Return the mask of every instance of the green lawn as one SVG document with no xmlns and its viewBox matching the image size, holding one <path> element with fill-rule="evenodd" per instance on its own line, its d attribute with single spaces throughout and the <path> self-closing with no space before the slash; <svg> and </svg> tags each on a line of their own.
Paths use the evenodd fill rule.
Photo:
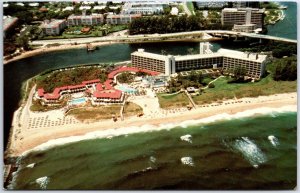
<svg viewBox="0 0 300 193">
<path fill-rule="evenodd" d="M 180 94 L 175 94 L 171 95 L 167 94 L 157 94 L 157 95 L 159 102 L 161 108 L 171 108 L 182 107 L 186 106 L 190 104 L 188 97 L 183 93 L 178 93 Z"/>
<path fill-rule="evenodd" d="M 112 119 L 113 115 L 114 116 L 120 117 L 120 113 L 121 105 L 110 105 L 108 106 L 90 107 L 88 109 L 88 107 L 73 109 L 68 112 L 68 115 L 72 115 L 78 119 L 78 120 L 83 121 L 88 120 L 92 121 L 96 121 L 102 119 Z"/>
<path fill-rule="evenodd" d="M 215 88 L 211 88 L 204 90 L 203 94 L 196 96 L 192 96 L 196 104 L 202 104 L 214 102 L 219 100 L 236 98 L 249 97 L 255 97 L 263 95 L 270 95 L 278 93 L 296 92 L 297 86 L 297 81 L 274 81 L 270 74 L 264 78 L 257 82 L 251 83 L 253 82 L 245 83 L 226 83 L 231 78 L 227 77 L 223 77 L 214 82 Z"/>
<path fill-rule="evenodd" d="M 129 116 L 136 116 L 141 113 L 143 113 L 143 111 L 142 107 L 141 107 L 138 105 L 134 103 L 130 102 L 126 102 L 126 103 L 124 107 L 124 116 L 128 117 Z"/>
</svg>

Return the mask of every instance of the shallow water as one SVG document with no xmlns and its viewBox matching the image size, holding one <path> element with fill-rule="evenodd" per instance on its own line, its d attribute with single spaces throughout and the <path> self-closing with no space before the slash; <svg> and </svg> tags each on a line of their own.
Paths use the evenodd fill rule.
<svg viewBox="0 0 300 193">
<path fill-rule="evenodd" d="M 171 129 L 117 136 L 110 138 L 94 139 L 82 141 L 55 147 L 45 151 L 32 152 L 20 160 L 21 168 L 16 175 L 13 185 L 13 189 L 121 189 L 125 190 L 140 189 L 186 189 L 209 190 L 232 190 L 265 189 L 269 190 L 292 189 L 296 186 L 296 154 L 297 112 L 286 112 L 215 122 L 184 127 L 178 127 Z M 269 139 L 277 140 L 276 147 Z M 33 163 L 35 163 L 33 167 L 25 167 Z"/>
</svg>

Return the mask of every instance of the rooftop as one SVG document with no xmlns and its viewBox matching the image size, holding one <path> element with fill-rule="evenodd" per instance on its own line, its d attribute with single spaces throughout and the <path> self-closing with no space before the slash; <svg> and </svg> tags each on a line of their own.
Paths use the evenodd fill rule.
<svg viewBox="0 0 300 193">
<path fill-rule="evenodd" d="M 93 8 L 94 10 L 98 10 L 105 9 L 106 6 L 104 5 L 100 6 L 94 6 Z"/>
<path fill-rule="evenodd" d="M 159 54 L 152 53 L 146 52 L 145 53 L 144 49 L 137 49 L 139 50 L 134 52 L 131 54 L 143 57 L 152 58 L 154 58 L 160 60 L 164 60 L 168 59 L 168 56 Z"/>
<path fill-rule="evenodd" d="M 225 56 L 233 58 L 248 60 L 249 61 L 262 62 L 266 59 L 267 55 L 265 55 L 254 53 L 250 53 L 232 50 L 226 49 L 222 49 L 222 48 L 217 51 L 217 52 L 206 54 L 183 55 L 180 55 L 174 56 L 176 62 L 177 61 L 190 60 L 204 58 L 224 57 Z M 143 49 L 138 49 L 140 50 L 132 53 L 133 54 L 139 56 L 148 58 L 152 58 L 160 60 L 165 60 L 173 56 L 171 55 L 167 56 L 163 55 L 146 52 L 145 53 Z"/>
<path fill-rule="evenodd" d="M 5 31 L 16 22 L 17 22 L 18 18 L 9 16 L 3 16 L 3 30 Z"/>
<path fill-rule="evenodd" d="M 224 12 L 246 12 L 247 10 L 251 10 L 251 11 L 263 13 L 264 11 L 264 9 L 253 8 L 249 8 L 249 7 L 247 8 L 225 8 L 221 11 Z"/>
<path fill-rule="evenodd" d="M 115 14 L 110 14 L 106 16 L 108 17 L 106 18 L 129 18 L 129 17 L 133 18 L 138 17 L 142 17 L 142 15 L 140 14 L 121 14 L 113 15 Z"/>
<path fill-rule="evenodd" d="M 44 28 L 51 28 L 56 27 L 60 24 L 66 21 L 63 19 L 61 20 L 53 20 L 49 21 L 49 19 L 47 22 L 47 20 L 42 23 L 41 27 Z"/>
<path fill-rule="evenodd" d="M 226 49 L 221 49 L 223 48 L 219 49 L 217 53 L 219 53 L 224 56 L 230 56 L 232 58 L 243 59 L 251 61 L 259 62 L 263 62 L 267 57 L 267 55 L 258 54 L 254 53 L 250 53 L 238 51 Z M 257 55 L 257 60 L 256 58 Z"/>
</svg>

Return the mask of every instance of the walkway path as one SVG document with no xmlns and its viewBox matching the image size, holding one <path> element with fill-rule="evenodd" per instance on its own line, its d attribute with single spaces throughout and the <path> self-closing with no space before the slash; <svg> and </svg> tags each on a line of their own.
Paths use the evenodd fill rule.
<svg viewBox="0 0 300 193">
<path fill-rule="evenodd" d="M 207 89 L 209 84 L 210 84 L 214 82 L 220 78 L 224 77 L 226 76 L 221 75 L 223 76 L 220 76 L 217 78 L 209 82 L 206 87 L 202 88 L 203 89 Z"/>
<path fill-rule="evenodd" d="M 196 108 L 196 105 L 193 100 L 191 96 L 188 92 L 189 91 L 185 90 L 185 93 L 188 97 L 194 108 Z"/>
</svg>

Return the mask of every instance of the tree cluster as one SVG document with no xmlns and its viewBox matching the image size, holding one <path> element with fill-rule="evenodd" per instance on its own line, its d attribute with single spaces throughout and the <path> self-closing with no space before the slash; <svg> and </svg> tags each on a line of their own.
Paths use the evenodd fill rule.
<svg viewBox="0 0 300 193">
<path fill-rule="evenodd" d="M 226 29 L 220 24 L 222 23 L 212 23 L 200 15 L 184 16 L 176 17 L 178 16 L 173 16 L 168 15 L 168 16 L 145 17 L 134 19 L 129 25 L 129 34 L 133 35 L 134 34 L 146 34 L 161 33 L 159 34 L 178 32 L 190 31 L 210 29 Z M 218 19 L 215 19 L 211 22 L 218 22 Z"/>
<path fill-rule="evenodd" d="M 273 79 L 277 81 L 281 80 L 286 81 L 293 81 L 297 79 L 297 58 L 295 57 L 287 57 L 289 58 L 284 58 L 277 60 L 273 63 Z"/>
<path fill-rule="evenodd" d="M 284 56 L 292 56 L 293 54 L 297 54 L 297 44 L 289 43 L 285 43 L 271 42 L 271 41 L 265 44 L 261 44 L 249 47 L 250 48 L 245 48 L 241 49 L 241 51 L 258 52 L 263 52 L 272 51 L 273 56 L 277 58 L 281 58 Z"/>
<path fill-rule="evenodd" d="M 176 78 L 171 78 L 169 82 L 168 83 L 168 88 L 171 93 L 174 92 L 176 92 L 183 88 L 185 89 L 188 87 L 194 87 L 199 88 L 202 86 L 203 76 L 203 75 L 192 70 L 190 74 L 186 76 L 183 76 L 179 74 L 178 75 Z"/>
<path fill-rule="evenodd" d="M 107 71 L 104 69 L 99 68 L 95 67 L 89 67 L 85 68 L 78 68 L 62 71 L 57 71 L 53 72 L 50 74 L 46 74 L 37 78 L 36 82 L 37 84 L 37 88 L 44 88 L 45 92 L 53 92 L 53 90 L 57 87 L 59 87 L 69 85 L 74 85 L 82 83 L 82 81 L 97 79 L 100 79 L 101 82 L 104 82 L 107 78 Z"/>
<path fill-rule="evenodd" d="M 144 17 L 136 19 L 131 22 L 129 26 L 129 33 L 132 34 L 143 34 L 162 33 L 181 32 L 186 31 L 190 31 L 197 30 L 201 28 L 201 24 L 198 19 L 194 16 L 187 17 L 185 16 L 180 17 L 164 16 L 158 16 L 156 17 Z"/>
<path fill-rule="evenodd" d="M 129 83 L 133 82 L 133 81 L 135 77 L 135 75 L 129 72 L 125 72 L 123 73 L 122 73 L 117 76 L 117 80 L 121 83 Z"/>
</svg>

